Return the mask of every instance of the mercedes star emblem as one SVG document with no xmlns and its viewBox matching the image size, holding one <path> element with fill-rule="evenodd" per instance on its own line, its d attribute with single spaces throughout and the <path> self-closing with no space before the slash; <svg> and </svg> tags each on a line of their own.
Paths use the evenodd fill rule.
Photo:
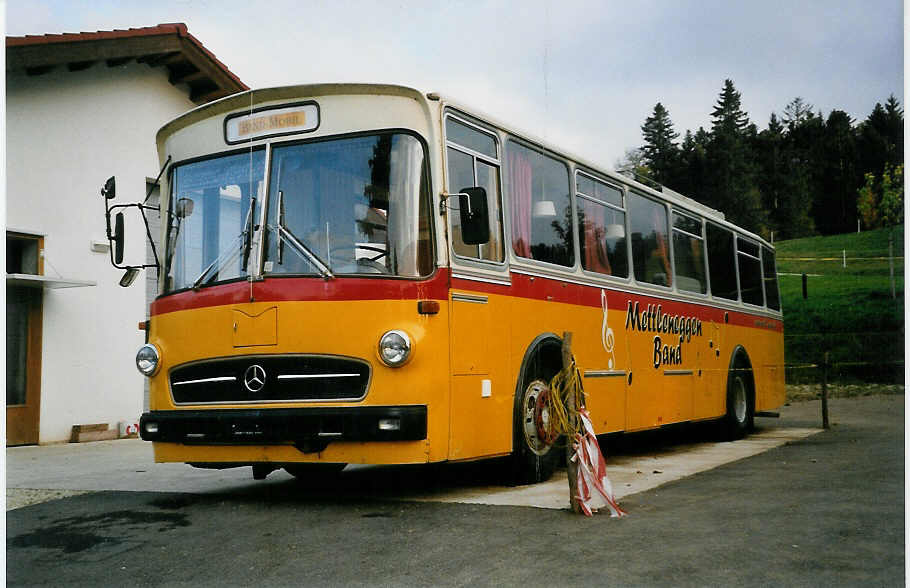
<svg viewBox="0 0 910 588">
<path fill-rule="evenodd" d="M 263 367 L 257 364 L 253 364 L 247 369 L 244 375 L 244 384 L 247 390 L 255 394 L 264 388 L 266 381 L 266 373 Z"/>
</svg>

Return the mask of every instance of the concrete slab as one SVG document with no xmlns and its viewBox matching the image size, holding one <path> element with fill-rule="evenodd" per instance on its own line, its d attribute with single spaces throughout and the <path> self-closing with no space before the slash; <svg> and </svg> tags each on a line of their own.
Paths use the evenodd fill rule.
<svg viewBox="0 0 910 588">
<path fill-rule="evenodd" d="M 89 443 L 7 448 L 7 510 L 81 493 L 107 490 L 124 491 L 180 492 L 196 494 L 229 494 L 266 491 L 293 484 L 291 476 L 282 471 L 273 472 L 265 481 L 253 481 L 249 467 L 221 470 L 201 470 L 182 464 L 154 464 L 151 444 L 140 440 L 115 440 Z M 565 470 L 558 471 L 547 483 L 520 487 L 493 485 L 487 478 L 453 484 L 428 482 L 420 467 L 385 468 L 368 466 L 351 466 L 335 481 L 317 488 L 319 493 L 390 500 L 522 506 L 555 509 L 568 509 L 568 487 Z M 620 498 L 763 452 L 816 433 L 821 429 L 790 428 L 765 428 L 745 439 L 728 443 L 684 442 L 646 454 L 609 456 L 607 466 L 616 497 Z"/>
<path fill-rule="evenodd" d="M 646 490 L 767 451 L 773 448 L 819 433 L 822 429 L 780 428 L 760 431 L 744 439 L 732 442 L 699 443 L 678 445 L 667 451 L 649 455 L 624 456 L 612 457 L 607 460 L 607 471 L 616 499 Z M 530 486 L 511 488 L 496 486 L 440 491 L 430 494 L 409 496 L 410 500 L 512 506 L 530 506 L 540 508 L 569 509 L 567 473 L 561 469 L 547 482 Z"/>
</svg>

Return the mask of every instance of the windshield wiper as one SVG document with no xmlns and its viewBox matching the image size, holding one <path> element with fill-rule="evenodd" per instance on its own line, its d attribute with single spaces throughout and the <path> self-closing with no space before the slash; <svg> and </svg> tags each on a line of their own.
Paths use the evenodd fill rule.
<svg viewBox="0 0 910 588">
<path fill-rule="evenodd" d="M 283 191 L 279 190 L 277 207 L 278 209 L 278 224 L 268 226 L 271 230 L 275 231 L 279 239 L 277 245 L 278 263 L 281 264 L 282 254 L 282 244 L 286 242 L 300 255 L 313 265 L 326 280 L 336 278 L 330 268 L 307 246 L 294 235 L 284 224 L 284 212 Z"/>
<path fill-rule="evenodd" d="M 290 230 L 280 225 L 269 226 L 275 231 L 281 240 L 288 243 L 295 251 L 316 267 L 322 276 L 326 279 L 333 279 L 336 277 L 331 270 L 313 251 L 297 238 L 293 234 Z"/>
<path fill-rule="evenodd" d="M 192 285 L 192 289 L 196 290 L 203 284 L 208 282 L 211 276 L 217 275 L 223 268 L 235 260 L 238 256 L 242 254 L 242 262 L 241 269 L 245 270 L 249 257 L 252 243 L 253 225 L 252 227 L 253 212 L 257 198 L 251 198 L 250 204 L 244 224 L 244 229 L 235 239 L 232 244 L 221 253 L 212 263 L 208 265 L 196 279 Z"/>
</svg>

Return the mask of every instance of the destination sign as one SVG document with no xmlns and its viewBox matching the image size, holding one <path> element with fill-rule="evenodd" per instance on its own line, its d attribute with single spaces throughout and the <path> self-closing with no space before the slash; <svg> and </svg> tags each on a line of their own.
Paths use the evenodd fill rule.
<svg viewBox="0 0 910 588">
<path fill-rule="evenodd" d="M 314 102 L 283 107 L 267 108 L 247 114 L 236 114 L 228 116 L 225 122 L 225 139 L 228 144 L 233 144 L 273 136 L 307 132 L 315 130 L 319 124 L 319 112 L 318 107 Z"/>
</svg>

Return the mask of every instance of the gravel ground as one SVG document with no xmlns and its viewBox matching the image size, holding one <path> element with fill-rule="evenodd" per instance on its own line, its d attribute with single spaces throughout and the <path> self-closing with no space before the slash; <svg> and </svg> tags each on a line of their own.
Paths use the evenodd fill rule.
<svg viewBox="0 0 910 588">
<path fill-rule="evenodd" d="M 43 489 L 24 489 L 8 488 L 6 491 L 6 509 L 7 511 L 49 501 L 88 493 L 88 491 L 65 490 Z"/>
</svg>

